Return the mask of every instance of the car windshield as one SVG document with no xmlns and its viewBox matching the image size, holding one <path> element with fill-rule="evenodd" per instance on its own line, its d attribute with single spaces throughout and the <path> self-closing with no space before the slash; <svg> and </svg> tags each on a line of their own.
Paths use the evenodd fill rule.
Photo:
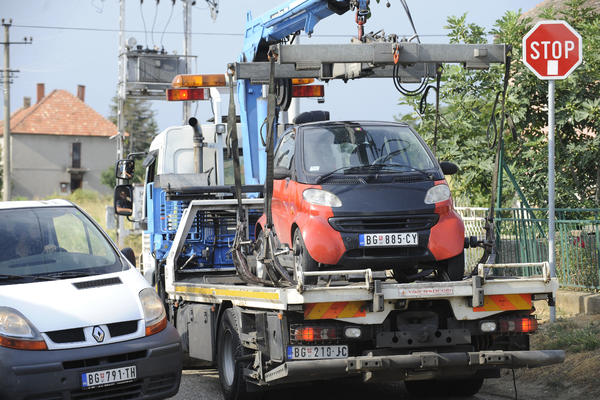
<svg viewBox="0 0 600 400">
<path fill-rule="evenodd" d="M 100 274 L 119 271 L 126 268 L 107 239 L 86 216 L 74 207 L 40 207 L 4 210 L 0 210 L 0 284 L 21 283 L 33 280 L 56 279 Z"/>
<path fill-rule="evenodd" d="M 434 169 L 435 165 L 422 143 L 409 127 L 397 125 L 375 125 L 351 123 L 341 125 L 319 126 L 304 127 L 303 142 L 304 154 L 303 159 L 306 172 L 321 175 L 337 171 L 349 173 L 360 173 L 372 171 L 381 172 L 418 172 Z"/>
</svg>

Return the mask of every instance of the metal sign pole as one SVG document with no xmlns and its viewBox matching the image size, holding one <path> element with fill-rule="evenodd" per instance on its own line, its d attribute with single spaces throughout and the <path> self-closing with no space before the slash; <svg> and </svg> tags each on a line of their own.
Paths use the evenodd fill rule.
<svg viewBox="0 0 600 400">
<path fill-rule="evenodd" d="M 551 277 L 556 277 L 555 260 L 555 79 L 548 80 L 548 126 L 549 126 L 548 141 L 548 227 L 549 231 L 548 236 L 548 242 L 549 264 Z M 556 321 L 556 311 L 555 306 L 549 306 L 551 323 Z"/>
</svg>

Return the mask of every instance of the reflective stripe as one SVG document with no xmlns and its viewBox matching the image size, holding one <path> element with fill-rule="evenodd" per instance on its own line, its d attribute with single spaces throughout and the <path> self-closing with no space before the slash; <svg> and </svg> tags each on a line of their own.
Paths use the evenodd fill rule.
<svg viewBox="0 0 600 400">
<path fill-rule="evenodd" d="M 195 294 L 213 296 L 236 297 L 271 300 L 279 300 L 279 293 L 275 292 L 265 292 L 241 290 L 209 288 L 203 288 L 180 286 L 176 286 L 175 289 L 178 294 Z"/>
<path fill-rule="evenodd" d="M 349 302 L 336 302 L 310 303 L 305 305 L 304 314 L 305 320 L 328 319 L 343 318 L 349 318 L 362 317 L 366 316 L 366 308 L 364 305 L 365 301 L 351 301 Z"/>
<path fill-rule="evenodd" d="M 532 308 L 531 295 L 529 294 L 513 294 L 509 295 L 492 295 L 484 297 L 484 303 L 483 307 L 474 307 L 473 312 L 494 311 L 521 310 L 528 310 Z"/>
</svg>

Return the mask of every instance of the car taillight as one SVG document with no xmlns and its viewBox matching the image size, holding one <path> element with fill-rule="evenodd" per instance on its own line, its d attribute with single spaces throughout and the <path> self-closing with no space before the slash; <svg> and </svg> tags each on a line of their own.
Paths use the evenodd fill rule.
<svg viewBox="0 0 600 400">
<path fill-rule="evenodd" d="M 332 327 L 306 326 L 292 326 L 291 331 L 290 340 L 296 342 L 308 342 L 329 341 L 339 339 L 339 334 L 337 329 Z"/>
<path fill-rule="evenodd" d="M 533 317 L 524 317 L 515 319 L 501 320 L 499 323 L 500 331 L 510 333 L 529 333 L 537 331 L 538 325 L 537 320 Z"/>
</svg>

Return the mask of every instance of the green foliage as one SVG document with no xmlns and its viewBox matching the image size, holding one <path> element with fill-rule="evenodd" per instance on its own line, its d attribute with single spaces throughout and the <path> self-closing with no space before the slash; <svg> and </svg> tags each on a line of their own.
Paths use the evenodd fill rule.
<svg viewBox="0 0 600 400">
<path fill-rule="evenodd" d="M 600 348 L 600 323 L 592 321 L 588 326 L 580 326 L 573 321 L 565 320 L 559 320 L 554 323 L 544 325 L 537 334 L 535 347 L 538 349 L 562 349 L 571 352 L 585 352 L 594 350 Z"/>
<path fill-rule="evenodd" d="M 128 135 L 125 140 L 125 147 L 130 152 L 142 152 L 147 151 L 149 145 L 152 139 L 158 132 L 158 128 L 154 118 L 155 114 L 151 107 L 150 101 L 132 98 L 128 98 L 125 103 L 124 112 L 125 124 L 124 128 Z M 117 124 L 118 106 L 118 96 L 113 97 L 108 119 L 115 124 Z"/>
<path fill-rule="evenodd" d="M 595 133 L 600 131 L 600 40 L 600 14 L 593 9 L 584 7 L 584 0 L 571 0 L 561 14 L 550 8 L 542 15 L 547 18 L 559 17 L 570 23 L 583 37 L 583 62 L 568 79 L 556 81 L 556 207 L 600 207 L 600 139 Z M 488 145 L 494 135 L 486 136 L 496 94 L 502 90 L 504 65 L 494 65 L 487 71 L 468 71 L 457 65 L 444 65 L 440 95 L 442 105 L 437 147 L 438 159 L 456 162 L 462 170 L 452 178 L 451 185 L 459 204 L 488 207 L 493 166 L 494 152 Z M 509 11 L 497 21 L 491 31 L 495 42 L 512 45 L 512 59 L 505 111 L 513 118 L 517 135 L 516 141 L 509 135 L 507 126 L 504 134 L 505 158 L 532 206 L 545 207 L 547 199 L 547 82 L 539 79 L 520 61 L 522 38 L 532 25 L 531 19 L 520 18 L 520 13 Z M 480 43 L 486 41 L 486 33 L 483 28 L 467 22 L 466 14 L 459 17 L 449 17 L 447 27 L 451 43 Z M 419 112 L 419 98 L 401 99 L 400 104 L 409 106 L 415 111 L 399 118 L 414 125 L 421 135 L 432 145 L 435 114 L 431 105 L 422 116 Z M 503 199 L 505 207 L 515 198 L 510 183 L 505 176 Z M 496 119 L 500 121 L 499 104 L 496 110 Z"/>
</svg>

